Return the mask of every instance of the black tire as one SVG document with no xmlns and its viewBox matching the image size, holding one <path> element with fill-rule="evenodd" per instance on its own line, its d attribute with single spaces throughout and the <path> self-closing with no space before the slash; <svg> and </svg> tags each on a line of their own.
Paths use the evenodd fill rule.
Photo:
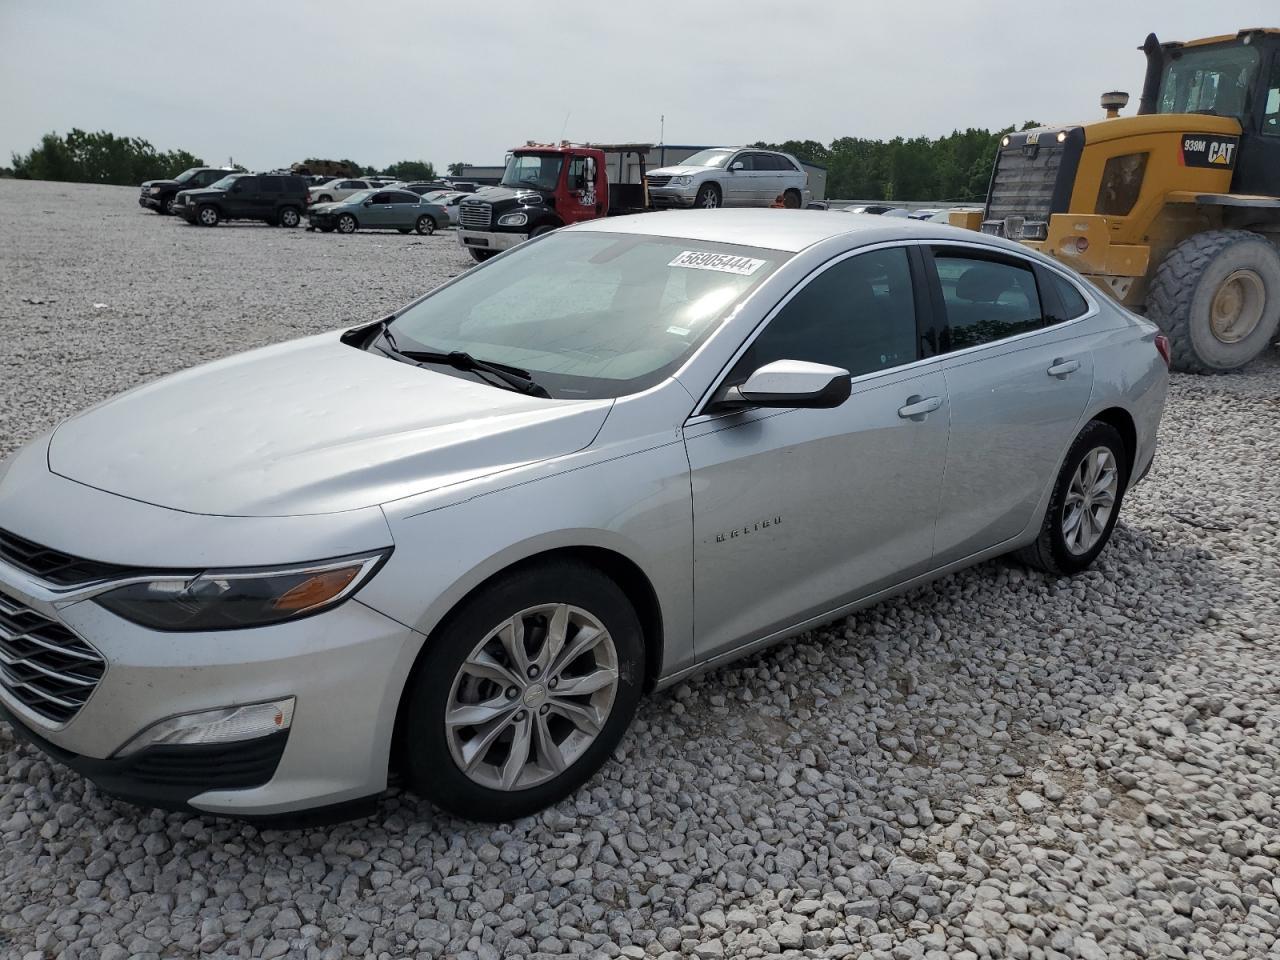
<svg viewBox="0 0 1280 960">
<path fill-rule="evenodd" d="M 481 263 L 486 261 L 496 255 L 498 251 L 481 249 L 470 247 L 468 249 L 474 261 Z"/>
<path fill-rule="evenodd" d="M 722 206 L 722 196 L 719 188 L 716 184 L 708 183 L 700 187 L 696 195 L 694 204 L 695 208 L 714 209 Z"/>
<path fill-rule="evenodd" d="M 423 235 L 429 235 L 433 234 L 437 227 L 437 225 L 433 217 L 424 214 L 418 217 L 415 223 L 415 229 L 418 234 Z"/>
<path fill-rule="evenodd" d="M 296 228 L 301 222 L 301 213 L 296 207 L 286 206 L 281 209 L 277 215 L 276 222 L 281 226 L 288 228 Z"/>
<path fill-rule="evenodd" d="M 1173 368 L 1189 372 L 1210 373 L 1233 370 L 1247 363 L 1274 341 L 1280 321 L 1280 252 L 1263 236 L 1243 230 L 1216 230 L 1197 234 L 1184 240 L 1171 251 L 1157 269 L 1146 299 L 1147 317 L 1160 326 L 1170 339 Z M 1241 289 L 1262 289 L 1261 315 L 1251 332 L 1231 341 L 1217 335 L 1212 319 L 1215 300 L 1230 278 L 1247 275 Z"/>
<path fill-rule="evenodd" d="M 462 603 L 430 637 L 405 691 L 401 712 L 403 768 L 409 787 L 438 806 L 463 818 L 486 821 L 511 821 L 533 813 L 573 793 L 603 765 L 628 728 L 642 693 L 645 671 L 645 651 L 640 623 L 622 588 L 594 567 L 575 561 L 557 561 L 518 569 L 490 583 Z M 546 603 L 568 603 L 590 612 L 611 634 L 617 654 L 618 684 L 610 711 L 596 739 L 560 774 L 527 789 L 505 790 L 487 787 L 469 778 L 455 762 L 445 730 L 444 716 L 459 669 L 474 647 L 495 627 L 524 609 Z"/>
<path fill-rule="evenodd" d="M 398 232 L 405 235 L 409 234 L 411 232 L 411 228 L 401 227 L 396 229 Z"/>
<path fill-rule="evenodd" d="M 173 195 L 164 195 L 161 200 L 159 212 L 163 215 L 172 215 L 175 196 Z"/>
<path fill-rule="evenodd" d="M 322 194 L 317 198 L 316 203 L 325 203 L 333 201 L 333 196 L 326 194 Z"/>
<path fill-rule="evenodd" d="M 794 189 L 789 189 L 784 192 L 783 197 L 783 203 L 785 208 L 790 209 L 800 209 L 802 202 L 802 197 L 799 191 Z"/>
<path fill-rule="evenodd" d="M 335 227 L 330 225 L 331 226 L 322 226 L 319 228 L 321 232 L 328 233 L 334 232 Z"/>
<path fill-rule="evenodd" d="M 542 236 L 555 230 L 557 227 L 544 224 L 534 229 L 530 234 L 530 239 Z"/>
<path fill-rule="evenodd" d="M 1121 509 L 1131 469 L 1130 456 L 1118 431 L 1109 424 L 1094 420 L 1084 427 L 1071 446 L 1060 471 L 1036 541 L 1016 552 L 1015 556 L 1024 563 L 1054 575 L 1074 575 L 1088 568 L 1109 542 Z M 1072 481 L 1085 456 L 1101 446 L 1109 449 L 1116 465 L 1118 485 L 1110 515 L 1096 544 L 1087 552 L 1075 553 L 1068 547 L 1064 530 L 1066 500 Z"/>
<path fill-rule="evenodd" d="M 346 234 L 350 234 L 354 232 L 358 229 L 358 223 L 356 219 L 352 214 L 345 213 L 340 215 L 336 222 L 336 229 L 341 233 Z"/>
<path fill-rule="evenodd" d="M 197 211 L 195 221 L 203 226 L 210 227 L 217 226 L 221 219 L 220 213 L 216 207 L 210 204 L 206 204 L 199 207 Z"/>
</svg>

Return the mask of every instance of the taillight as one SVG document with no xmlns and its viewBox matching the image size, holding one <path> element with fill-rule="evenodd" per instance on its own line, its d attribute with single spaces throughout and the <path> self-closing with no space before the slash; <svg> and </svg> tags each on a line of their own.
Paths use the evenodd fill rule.
<svg viewBox="0 0 1280 960">
<path fill-rule="evenodd" d="M 1171 352 L 1170 341 L 1162 332 L 1155 335 L 1155 345 L 1157 350 L 1168 367 L 1171 363 Z"/>
</svg>

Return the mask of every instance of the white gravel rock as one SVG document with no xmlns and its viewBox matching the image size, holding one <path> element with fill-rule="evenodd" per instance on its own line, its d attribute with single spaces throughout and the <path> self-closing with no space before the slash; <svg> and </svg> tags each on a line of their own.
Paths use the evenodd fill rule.
<svg viewBox="0 0 1280 960">
<path fill-rule="evenodd" d="M 1280 470 L 1280 361 L 1274 351 L 1236 375 L 1174 378 L 1154 473 L 1126 498 L 1117 535 L 1095 569 L 1073 580 L 1051 579 L 999 560 L 953 576 L 649 699 L 611 764 L 575 795 L 544 814 L 497 827 L 456 821 L 393 789 L 372 818 L 322 829 L 265 830 L 232 821 L 140 810 L 109 799 L 0 729 L 0 956 L 116 960 L 128 957 L 688 957 L 1032 958 L 1202 957 L 1241 960 L 1280 952 L 1280 822 L 1273 799 L 1280 793 Z M 322 235 L 239 223 L 205 231 L 139 210 L 135 189 L 0 181 L 0 323 L 0 457 L 73 412 L 139 382 L 241 349 L 374 319 L 470 265 L 448 236 Z"/>
</svg>

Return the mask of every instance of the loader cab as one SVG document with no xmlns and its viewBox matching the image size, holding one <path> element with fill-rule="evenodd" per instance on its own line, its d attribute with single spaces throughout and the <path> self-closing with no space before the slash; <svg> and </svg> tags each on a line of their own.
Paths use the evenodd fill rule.
<svg viewBox="0 0 1280 960">
<path fill-rule="evenodd" d="M 1272 29 L 1243 30 L 1238 34 L 1180 43 L 1155 44 L 1153 35 L 1143 47 L 1148 57 L 1148 72 L 1139 113 L 1208 115 L 1233 118 L 1241 124 L 1241 137 L 1227 163 L 1235 168 L 1231 189 L 1233 193 L 1280 197 L 1280 31 Z"/>
</svg>

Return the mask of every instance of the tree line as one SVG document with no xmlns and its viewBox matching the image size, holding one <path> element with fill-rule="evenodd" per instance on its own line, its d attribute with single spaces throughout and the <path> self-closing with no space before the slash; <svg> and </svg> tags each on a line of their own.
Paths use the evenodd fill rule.
<svg viewBox="0 0 1280 960">
<path fill-rule="evenodd" d="M 979 203 L 985 199 L 1000 137 L 1016 129 L 1011 126 L 997 131 L 973 127 L 934 139 L 897 137 L 887 141 L 856 137 L 843 137 L 833 140 L 829 146 L 813 140 L 791 140 L 778 144 L 758 142 L 753 146 L 784 151 L 804 161 L 827 168 L 826 196 L 830 198 L 896 201 L 941 201 Z M 1039 124 L 1029 121 L 1017 129 L 1028 129 Z"/>
<path fill-rule="evenodd" d="M 136 185 L 145 180 L 171 178 L 187 169 L 206 165 L 202 158 L 184 149 L 159 151 L 148 141 L 139 137 L 119 136 L 106 131 L 89 132 L 75 128 L 63 136 L 53 131 L 43 136 L 39 145 L 26 153 L 12 153 L 10 167 L 0 167 L 0 175 L 23 179 L 126 185 Z M 355 176 L 380 174 L 406 180 L 436 178 L 435 168 L 430 161 L 403 160 L 379 170 L 375 165 L 364 166 L 347 161 L 353 167 Z"/>
<path fill-rule="evenodd" d="M 841 137 L 826 145 L 814 140 L 792 140 L 775 144 L 759 142 L 754 146 L 782 150 L 827 169 L 826 196 L 833 198 L 897 201 L 927 200 L 977 203 L 984 200 L 1000 137 L 1016 128 L 1009 127 L 996 131 L 971 127 L 942 137 L 894 138 L 888 141 L 857 137 Z M 204 160 L 185 150 L 158 151 L 145 139 L 74 129 L 65 135 L 46 133 L 39 146 L 25 154 L 12 154 L 12 169 L 0 169 L 0 174 L 19 178 L 130 185 L 149 179 L 171 177 L 187 168 L 204 165 Z M 381 174 L 407 180 L 436 178 L 436 170 L 430 161 L 403 160 L 381 169 L 350 162 L 355 176 Z M 450 174 L 460 172 L 461 164 L 449 164 Z M 1026 129 L 1037 125 L 1029 121 L 1016 129 Z"/>
</svg>

